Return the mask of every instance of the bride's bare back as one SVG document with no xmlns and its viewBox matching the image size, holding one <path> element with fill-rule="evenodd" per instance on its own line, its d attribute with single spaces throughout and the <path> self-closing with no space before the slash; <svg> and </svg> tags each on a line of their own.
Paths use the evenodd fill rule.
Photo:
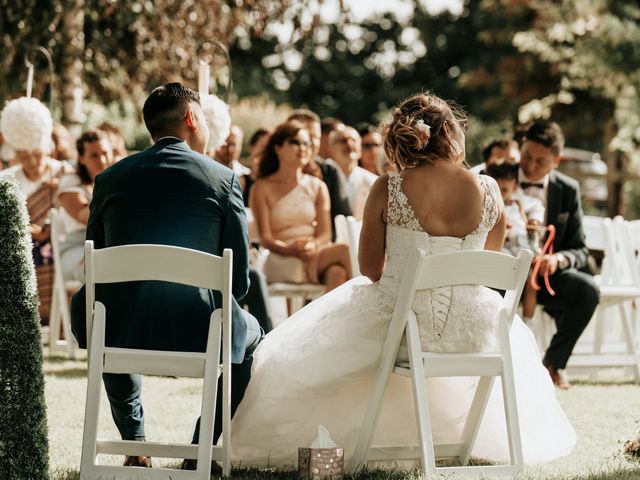
<svg viewBox="0 0 640 480">
<path fill-rule="evenodd" d="M 478 176 L 468 170 L 459 164 L 454 164 L 448 161 L 437 161 L 430 164 L 423 164 L 417 167 L 405 170 L 400 174 L 403 179 L 402 188 L 423 230 L 433 236 L 448 236 L 461 238 L 474 231 L 481 222 L 484 204 L 485 189 Z"/>
</svg>

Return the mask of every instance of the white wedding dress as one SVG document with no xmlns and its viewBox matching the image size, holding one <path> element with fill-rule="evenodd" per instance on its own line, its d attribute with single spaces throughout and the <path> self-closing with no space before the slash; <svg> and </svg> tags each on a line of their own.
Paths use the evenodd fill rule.
<svg viewBox="0 0 640 480">
<path fill-rule="evenodd" d="M 500 193 L 493 179 L 482 176 L 486 191 L 483 218 L 476 230 L 463 238 L 430 236 L 421 227 L 402 188 L 400 175 L 391 174 L 389 178 L 388 222 L 386 236 L 387 261 L 382 279 L 374 284 L 364 277 L 355 278 L 300 310 L 267 335 L 255 352 L 252 378 L 232 423 L 232 451 L 234 462 L 245 465 L 280 466 L 296 464 L 298 447 L 309 446 L 316 436 L 319 424 L 326 426 L 337 445 L 344 448 L 347 463 L 353 453 L 408 255 L 418 247 L 431 254 L 463 250 L 481 250 L 498 216 L 497 199 Z M 525 463 L 546 462 L 570 453 L 576 442 L 575 432 L 556 399 L 554 387 L 542 363 L 534 337 L 520 319 L 516 317 L 511 332 L 517 398 Z M 413 307 L 418 319 L 423 347 L 432 352 L 467 352 L 491 350 L 497 340 L 497 310 L 500 299 L 498 293 L 484 287 L 461 286 L 418 292 Z M 432 427 L 435 442 L 454 442 L 460 435 L 477 381 L 471 378 L 429 379 Z M 392 374 L 373 444 L 377 446 L 418 444 L 410 379 Z M 473 455 L 498 462 L 510 459 L 499 382 L 496 381 Z"/>
</svg>

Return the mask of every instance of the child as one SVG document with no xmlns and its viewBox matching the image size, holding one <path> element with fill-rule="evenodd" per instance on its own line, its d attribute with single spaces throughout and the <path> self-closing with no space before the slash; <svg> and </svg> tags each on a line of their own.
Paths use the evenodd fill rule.
<svg viewBox="0 0 640 480">
<path fill-rule="evenodd" d="M 495 179 L 500 189 L 505 206 L 505 213 L 507 220 L 507 234 L 504 245 L 504 252 L 516 256 L 521 249 L 526 248 L 536 251 L 540 249 L 540 225 L 544 220 L 544 206 L 540 200 L 525 194 L 518 185 L 518 164 L 505 163 L 493 164 L 487 167 L 487 174 Z M 527 321 L 533 316 L 536 304 L 536 292 L 528 281 L 523 292 L 523 320 Z"/>
</svg>

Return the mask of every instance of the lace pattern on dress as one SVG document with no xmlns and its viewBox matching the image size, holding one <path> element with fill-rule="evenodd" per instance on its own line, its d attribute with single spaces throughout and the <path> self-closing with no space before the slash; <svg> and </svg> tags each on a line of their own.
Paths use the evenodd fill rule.
<svg viewBox="0 0 640 480">
<path fill-rule="evenodd" d="M 402 177 L 396 173 L 389 174 L 388 201 L 387 263 L 381 284 L 384 285 L 383 291 L 397 291 L 410 252 L 417 247 L 425 249 L 430 255 L 468 249 L 482 249 L 488 232 L 494 225 L 498 217 L 497 198 L 499 191 L 495 182 L 491 177 L 480 176 L 485 192 L 483 213 L 477 228 L 463 238 L 440 236 L 430 236 L 421 226 L 412 207 L 402 189 Z M 485 319 L 496 317 L 477 307 L 466 310 L 466 297 L 477 296 L 479 287 L 468 287 L 461 286 L 439 288 L 426 291 L 416 292 L 413 307 L 418 316 L 420 333 L 423 345 L 430 351 L 459 351 L 461 343 L 476 352 L 487 343 L 486 333 L 491 330 Z M 449 318 L 453 314 L 457 320 L 451 323 Z M 389 308 L 390 299 L 385 302 L 385 307 Z"/>
<path fill-rule="evenodd" d="M 397 173 L 394 172 L 389 174 L 388 205 L 388 210 L 387 214 L 389 223 L 395 226 L 406 228 L 413 231 L 423 232 L 424 231 L 419 223 L 409 202 L 401 187 L 402 177 Z"/>
</svg>

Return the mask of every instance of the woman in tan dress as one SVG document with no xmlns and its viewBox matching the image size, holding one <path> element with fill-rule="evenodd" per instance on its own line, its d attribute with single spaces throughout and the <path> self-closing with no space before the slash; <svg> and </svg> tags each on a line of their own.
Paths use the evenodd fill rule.
<svg viewBox="0 0 640 480">
<path fill-rule="evenodd" d="M 258 178 L 252 190 L 250 204 L 259 228 L 261 245 L 270 251 L 264 269 L 268 282 L 323 283 L 328 291 L 342 284 L 351 277 L 348 245 L 331 243 L 330 203 L 326 185 L 318 178 L 302 173 L 303 168 L 309 160 L 312 151 L 309 136 L 303 125 L 297 122 L 287 122 L 277 127 L 270 139 L 260 161 Z"/>
</svg>

